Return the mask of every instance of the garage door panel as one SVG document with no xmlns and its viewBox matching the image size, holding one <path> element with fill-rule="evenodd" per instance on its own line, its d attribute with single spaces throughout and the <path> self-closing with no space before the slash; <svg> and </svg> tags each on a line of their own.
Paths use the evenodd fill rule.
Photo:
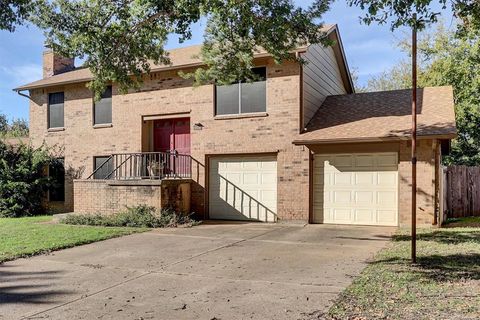
<svg viewBox="0 0 480 320">
<path fill-rule="evenodd" d="M 333 192 L 334 196 L 333 199 L 335 204 L 349 204 L 351 201 L 351 191 L 347 190 L 348 191 L 335 191 Z"/>
<path fill-rule="evenodd" d="M 274 222 L 276 215 L 277 193 L 277 168 L 275 156 L 265 156 L 253 157 L 221 157 L 211 159 L 210 164 L 209 187 L 209 216 L 213 219 L 254 220 Z"/>
<path fill-rule="evenodd" d="M 332 217 L 334 221 L 345 222 L 350 222 L 352 219 L 352 210 L 348 208 L 340 208 L 336 209 L 332 209 L 331 211 L 333 215 L 333 217 Z"/>
<path fill-rule="evenodd" d="M 397 201 L 396 202 L 397 197 L 396 190 L 391 190 L 393 191 L 378 191 L 377 194 L 377 204 L 381 206 L 391 206 L 391 203 L 396 203 Z"/>
<path fill-rule="evenodd" d="M 373 153 L 369 154 L 319 155 L 314 158 L 313 186 L 314 192 L 313 200 L 314 218 L 315 222 L 343 224 L 383 225 L 397 225 L 398 215 L 398 157 L 396 153 Z"/>
<path fill-rule="evenodd" d="M 397 181 L 398 173 L 396 172 L 390 172 L 392 171 L 384 172 L 383 171 L 377 173 L 377 184 L 381 186 L 392 186 L 396 185 Z"/>
<path fill-rule="evenodd" d="M 241 181 L 242 177 L 240 173 L 225 173 L 224 177 L 225 178 L 221 180 L 226 180 L 227 183 L 232 184 L 237 184 L 241 183 Z"/>
<path fill-rule="evenodd" d="M 350 186 L 352 182 L 352 173 L 348 172 L 337 172 L 339 173 L 334 173 L 333 178 L 333 184 L 336 186 L 346 185 Z"/>
<path fill-rule="evenodd" d="M 377 210 L 377 219 L 379 224 L 391 225 L 395 225 L 397 224 L 397 220 L 396 217 L 397 211 L 395 210 Z"/>
<path fill-rule="evenodd" d="M 243 184 L 249 185 L 247 184 L 254 185 L 258 185 L 259 181 L 259 174 L 257 173 L 244 173 L 243 176 Z"/>
<path fill-rule="evenodd" d="M 355 200 L 356 204 L 361 205 L 373 205 L 375 202 L 375 196 L 374 192 L 370 191 L 355 191 Z"/>
<path fill-rule="evenodd" d="M 276 190 L 260 190 L 260 199 L 262 203 L 274 203 L 276 200 Z"/>
<path fill-rule="evenodd" d="M 261 174 L 261 183 L 264 184 L 272 185 L 277 183 L 277 177 L 276 173 L 265 173 Z"/>
<path fill-rule="evenodd" d="M 356 172 L 354 173 L 355 177 L 355 184 L 358 185 L 373 185 L 373 184 L 375 180 L 375 173 L 373 172 Z"/>
<path fill-rule="evenodd" d="M 377 220 L 375 218 L 375 210 L 369 209 L 358 209 L 356 210 L 355 211 L 355 222 L 359 224 L 366 223 Z"/>
</svg>

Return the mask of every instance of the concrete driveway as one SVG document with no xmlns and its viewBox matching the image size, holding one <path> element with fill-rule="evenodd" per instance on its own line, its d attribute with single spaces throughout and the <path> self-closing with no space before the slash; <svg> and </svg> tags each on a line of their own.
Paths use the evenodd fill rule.
<svg viewBox="0 0 480 320">
<path fill-rule="evenodd" d="M 0 265 L 0 319 L 138 319 L 301 319 L 313 312 L 326 311 L 339 292 L 343 290 L 362 269 L 370 258 L 385 245 L 394 228 L 315 225 L 302 226 L 258 224 L 203 224 L 195 228 L 160 230 L 127 236 L 26 259 L 21 259 Z"/>
</svg>

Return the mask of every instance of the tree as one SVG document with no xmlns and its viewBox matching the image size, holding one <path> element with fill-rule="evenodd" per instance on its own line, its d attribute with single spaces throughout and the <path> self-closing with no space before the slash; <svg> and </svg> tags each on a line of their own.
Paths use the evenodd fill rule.
<svg viewBox="0 0 480 320">
<path fill-rule="evenodd" d="M 362 91 L 368 92 L 377 91 L 395 90 L 402 89 L 411 88 L 412 81 L 411 80 L 411 66 L 406 60 L 401 60 L 395 65 L 391 68 L 380 73 L 379 75 L 373 76 L 367 81 L 367 85 L 360 90 Z"/>
<path fill-rule="evenodd" d="M 22 24 L 31 14 L 33 12 L 36 5 L 41 5 L 41 1 L 23 0 L 2 0 L 0 3 L 0 30 L 14 31 L 16 25 Z"/>
<path fill-rule="evenodd" d="M 9 131 L 12 136 L 19 137 L 24 137 L 28 136 L 29 132 L 29 128 L 28 123 L 25 119 L 20 118 L 18 119 L 13 119 L 9 127 Z"/>
<path fill-rule="evenodd" d="M 8 120 L 6 115 L 0 113 L 0 135 L 6 133 L 8 130 Z"/>
<path fill-rule="evenodd" d="M 0 137 L 24 137 L 28 136 L 29 132 L 28 122 L 24 119 L 13 119 L 10 124 L 6 116 L 7 115 L 0 113 Z"/>
<path fill-rule="evenodd" d="M 46 176 L 44 170 L 47 166 L 56 162 L 49 154 L 48 150 L 42 147 L 37 149 L 27 145 L 14 146 L 5 144 L 0 139 L 0 217 L 14 217 L 38 215 L 44 213 L 45 209 L 41 204 L 46 192 L 52 185 L 52 180 Z"/>
<path fill-rule="evenodd" d="M 452 85 L 454 89 L 455 106 L 458 134 L 458 138 L 453 141 L 451 154 L 444 159 L 446 164 L 480 165 L 480 73 L 476 72 L 480 61 L 480 31 L 472 30 L 466 33 L 447 31 L 440 26 L 436 31 L 430 32 L 423 36 L 419 43 L 419 51 L 420 61 L 418 82 L 420 87 Z M 400 61 L 396 66 L 369 80 L 365 91 L 375 91 L 389 89 L 404 89 L 411 88 L 411 66 L 405 61 Z M 405 40 L 399 44 L 406 52 L 410 52 L 409 46 Z"/>
<path fill-rule="evenodd" d="M 164 49 L 167 36 L 174 33 L 180 35 L 181 41 L 192 38 L 191 25 L 204 17 L 208 20 L 203 49 L 201 55 L 207 66 L 187 75 L 195 78 L 196 84 L 214 81 L 223 84 L 242 79 L 253 80 L 255 76 L 251 70 L 254 49 L 260 46 L 272 54 L 276 61 L 298 60 L 289 53 L 298 43 L 329 43 L 319 29 L 321 25 L 318 21 L 333 0 L 312 0 L 312 5 L 307 9 L 296 7 L 291 0 L 244 0 L 240 1 L 224 0 L 112 0 L 108 1 L 94 0 L 5 0 L 0 3 L 0 29 L 13 31 L 17 25 L 30 20 L 45 31 L 48 45 L 64 55 L 85 58 L 85 64 L 93 73 L 94 79 L 90 85 L 98 98 L 110 81 L 117 82 L 123 92 L 141 83 L 142 73 L 149 72 L 152 63 L 169 64 L 168 52 Z M 418 11 L 422 25 L 436 20 L 439 13 L 430 6 L 435 3 L 440 4 L 445 8 L 450 5 L 457 16 L 463 19 L 465 25 L 480 27 L 480 3 L 474 0 L 346 0 L 351 4 L 369 10 L 363 20 L 368 23 L 375 22 L 385 23 L 392 19 L 392 28 L 412 24 L 411 12 Z"/>
<path fill-rule="evenodd" d="M 234 1 L 228 0 L 169 0 L 163 1 L 143 0 L 139 1 L 127 0 L 100 1 L 94 0 L 70 1 L 66 0 L 53 0 L 37 7 L 30 20 L 46 31 L 47 44 L 60 53 L 85 59 L 85 64 L 93 73 L 94 79 L 90 86 L 96 93 L 102 93 L 109 81 L 115 81 L 124 93 L 129 87 L 140 85 L 143 72 L 149 72 L 152 62 L 156 64 L 170 64 L 168 53 L 164 48 L 169 34 L 179 34 L 181 41 L 192 38 L 191 26 L 203 17 L 207 17 L 204 45 L 201 55 L 207 66 L 190 75 L 198 83 L 213 81 L 224 84 L 240 79 L 254 80 L 255 76 L 250 69 L 253 64 L 253 53 L 258 47 L 262 47 L 278 61 L 299 59 L 290 53 L 297 45 L 305 43 L 329 43 L 324 34 L 320 31 L 321 23 L 317 21 L 328 8 L 329 0 L 314 0 L 309 8 L 296 7 L 291 0 L 277 0 L 273 1 L 259 0 Z"/>
<path fill-rule="evenodd" d="M 413 26 L 415 25 L 421 29 L 432 23 L 437 22 L 439 16 L 441 12 L 434 9 L 433 5 L 439 5 L 443 11 L 449 6 L 456 17 L 462 20 L 462 26 L 479 29 L 480 25 L 480 2 L 477 0 L 346 0 L 352 6 L 358 6 L 367 13 L 361 20 L 367 24 L 375 23 L 384 24 L 390 22 L 390 26 L 392 30 L 402 26 Z M 412 19 L 415 12 L 417 15 L 417 20 Z"/>
</svg>

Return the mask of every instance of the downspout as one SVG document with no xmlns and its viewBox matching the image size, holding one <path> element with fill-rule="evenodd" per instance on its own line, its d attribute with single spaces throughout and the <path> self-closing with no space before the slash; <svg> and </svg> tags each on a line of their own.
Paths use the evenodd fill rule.
<svg viewBox="0 0 480 320">
<path fill-rule="evenodd" d="M 27 94 L 21 92 L 26 90 L 18 90 L 14 89 L 13 91 L 16 91 L 18 95 L 19 94 L 21 96 L 28 98 L 30 100 L 32 100 L 31 96 Z"/>
</svg>

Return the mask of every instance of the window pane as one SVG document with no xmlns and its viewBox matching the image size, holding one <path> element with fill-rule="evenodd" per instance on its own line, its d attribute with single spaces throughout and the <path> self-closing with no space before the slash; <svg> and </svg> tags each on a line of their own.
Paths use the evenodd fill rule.
<svg viewBox="0 0 480 320">
<path fill-rule="evenodd" d="M 49 191 L 49 201 L 65 201 L 65 178 L 64 159 L 58 159 L 49 166 L 49 175 L 52 181 L 52 185 Z"/>
<path fill-rule="evenodd" d="M 53 128 L 64 127 L 64 95 L 63 91 L 58 93 L 53 93 L 49 94 L 48 117 L 48 127 Z"/>
<path fill-rule="evenodd" d="M 255 74 L 260 77 L 259 81 L 262 81 L 266 80 L 266 67 L 256 67 L 258 68 L 253 68 L 252 71 Z"/>
<path fill-rule="evenodd" d="M 95 102 L 94 107 L 94 124 L 108 124 L 112 123 L 112 88 L 110 85 L 106 90 L 101 96 L 100 100 Z"/>
<path fill-rule="evenodd" d="M 247 83 L 242 83 L 241 94 L 241 113 L 266 112 L 266 81 L 257 81 L 259 82 Z"/>
<path fill-rule="evenodd" d="M 234 85 L 220 86 L 216 86 L 216 115 L 239 114 L 239 84 L 232 84 Z"/>
<path fill-rule="evenodd" d="M 49 104 L 63 104 L 64 102 L 64 93 L 62 92 L 59 92 L 55 93 L 50 93 L 49 96 Z"/>
<path fill-rule="evenodd" d="M 94 163 L 95 167 L 94 170 L 97 170 L 99 167 L 100 169 L 94 173 L 94 179 L 109 179 L 111 178 L 107 176 L 113 171 L 113 159 L 108 157 L 95 157 L 94 159 Z M 109 159 L 109 160 L 106 164 L 105 162 Z M 103 166 L 101 165 L 104 164 Z"/>
</svg>

